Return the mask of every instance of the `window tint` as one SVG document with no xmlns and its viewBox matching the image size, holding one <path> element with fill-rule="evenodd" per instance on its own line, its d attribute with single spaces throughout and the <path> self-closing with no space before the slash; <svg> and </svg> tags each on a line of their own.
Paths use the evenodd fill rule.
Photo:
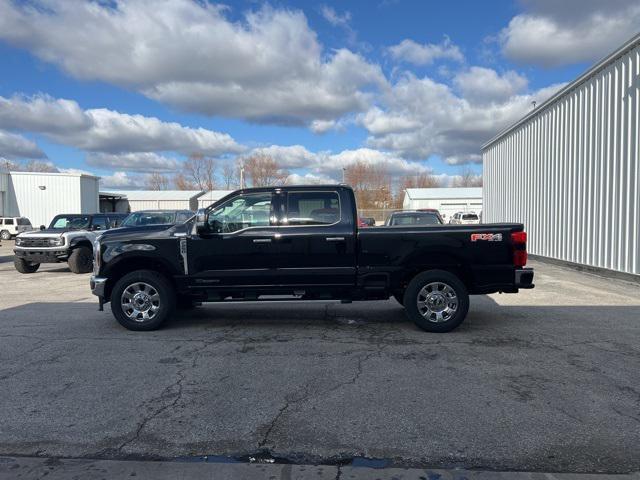
<svg viewBox="0 0 640 480">
<path fill-rule="evenodd" d="M 464 214 L 463 217 L 466 220 L 478 220 L 478 215 L 474 214 Z"/>
<path fill-rule="evenodd" d="M 106 230 L 108 227 L 108 221 L 107 217 L 106 217 L 100 216 L 102 217 L 93 217 L 92 223 L 92 227 L 97 230 Z"/>
<path fill-rule="evenodd" d="M 403 215 L 395 216 L 392 221 L 392 225 L 436 225 L 441 224 L 436 214 L 428 213 L 423 214 Z"/>
<path fill-rule="evenodd" d="M 338 193 L 329 191 L 310 191 L 306 192 L 289 192 L 287 199 L 287 225 L 327 225 L 335 223 L 340 220 L 340 206 Z"/>
<path fill-rule="evenodd" d="M 14 220 L 12 219 L 5 219 L 5 225 L 14 225 Z"/>
<path fill-rule="evenodd" d="M 229 200 L 211 211 L 208 219 L 210 230 L 216 233 L 229 233 L 241 230 L 246 228 L 260 226 L 269 226 L 272 208 L 272 196 L 270 192 L 240 195 Z"/>
<path fill-rule="evenodd" d="M 22 217 L 17 219 L 17 224 L 19 225 L 26 226 L 30 226 L 31 224 L 28 218 L 22 218 Z"/>
<path fill-rule="evenodd" d="M 193 216 L 193 213 L 189 212 L 178 212 L 176 216 L 176 223 L 183 223 Z"/>
</svg>

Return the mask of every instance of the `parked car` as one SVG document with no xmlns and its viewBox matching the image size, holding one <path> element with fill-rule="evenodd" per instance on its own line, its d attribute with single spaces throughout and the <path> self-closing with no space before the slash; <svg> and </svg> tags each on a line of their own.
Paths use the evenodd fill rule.
<svg viewBox="0 0 640 480">
<path fill-rule="evenodd" d="M 385 225 L 389 226 L 427 225 L 440 225 L 444 223 L 441 216 L 437 210 L 417 210 L 415 211 L 400 211 L 392 213 L 388 218 Z"/>
<path fill-rule="evenodd" d="M 457 212 L 459 213 L 454 214 L 451 219 L 449 223 L 452 224 L 479 224 L 480 222 L 479 216 L 477 214 L 473 213 Z"/>
<path fill-rule="evenodd" d="M 92 269 L 92 243 L 98 235 L 111 228 L 114 222 L 122 218 L 122 214 L 104 213 L 106 214 L 64 214 L 55 216 L 48 227 L 41 226 L 41 229 L 22 233 L 16 237 L 14 252 L 14 267 L 21 273 L 33 273 L 38 270 L 41 263 L 50 263 L 67 262 L 72 272 L 77 273 L 89 273 Z"/>
<path fill-rule="evenodd" d="M 230 302 L 240 300 L 329 300 L 384 300 L 393 295 L 405 308 L 408 317 L 420 327 L 430 332 L 447 332 L 461 324 L 467 314 L 470 294 L 515 293 L 522 288 L 533 288 L 533 270 L 526 267 L 526 236 L 521 223 L 452 227 L 446 225 L 394 227 L 358 228 L 354 192 L 348 185 L 330 186 L 292 186 L 246 189 L 233 192 L 206 209 L 199 210 L 195 218 L 181 225 L 116 229 L 106 232 L 94 242 L 94 273 L 90 282 L 92 292 L 99 298 L 99 306 L 110 301 L 112 313 L 120 324 L 131 330 L 151 330 L 159 328 L 172 314 L 177 305 L 190 305 L 194 302 Z"/>
<path fill-rule="evenodd" d="M 371 217 L 359 217 L 358 220 L 358 226 L 361 228 L 373 227 L 377 224 L 376 223 L 375 219 Z"/>
<path fill-rule="evenodd" d="M 144 210 L 130 213 L 120 226 L 123 227 L 128 227 L 146 225 L 168 225 L 182 223 L 186 221 L 195 215 L 195 212 L 188 210 Z"/>
<path fill-rule="evenodd" d="M 16 236 L 20 233 L 32 230 L 33 228 L 29 219 L 25 217 L 0 217 L 0 238 L 3 240 L 9 240 Z"/>
</svg>

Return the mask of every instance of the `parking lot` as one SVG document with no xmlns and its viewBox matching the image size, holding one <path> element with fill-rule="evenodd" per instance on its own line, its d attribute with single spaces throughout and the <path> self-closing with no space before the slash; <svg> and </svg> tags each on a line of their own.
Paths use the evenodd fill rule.
<svg viewBox="0 0 640 480">
<path fill-rule="evenodd" d="M 103 458 L 170 458 L 207 455 L 245 457 L 262 452 L 295 463 L 337 463 L 364 456 L 394 465 L 572 472 L 585 471 L 627 472 L 640 470 L 640 286 L 535 262 L 537 289 L 518 294 L 473 297 L 469 317 L 460 329 L 448 334 L 426 334 L 407 321 L 396 301 L 343 304 L 336 303 L 207 305 L 178 315 L 164 330 L 139 334 L 119 327 L 108 310 L 100 313 L 88 287 L 89 275 L 73 275 L 65 265 L 43 265 L 35 275 L 20 275 L 13 269 L 11 242 L 4 242 L 0 250 L 0 454 Z"/>
</svg>

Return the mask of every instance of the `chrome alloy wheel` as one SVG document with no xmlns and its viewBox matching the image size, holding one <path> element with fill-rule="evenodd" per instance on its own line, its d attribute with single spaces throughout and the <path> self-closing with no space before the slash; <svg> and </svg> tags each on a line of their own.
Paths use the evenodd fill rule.
<svg viewBox="0 0 640 480">
<path fill-rule="evenodd" d="M 152 286 L 143 282 L 135 282 L 125 288 L 121 296 L 121 304 L 122 310 L 127 317 L 132 320 L 138 322 L 144 322 L 153 319 L 157 314 L 161 304 L 159 292 Z"/>
<path fill-rule="evenodd" d="M 434 323 L 441 323 L 450 320 L 455 314 L 458 308 L 458 299 L 455 290 L 447 284 L 442 282 L 434 282 L 426 285 L 419 292 L 417 298 L 417 305 L 419 313 L 427 320 Z"/>
</svg>

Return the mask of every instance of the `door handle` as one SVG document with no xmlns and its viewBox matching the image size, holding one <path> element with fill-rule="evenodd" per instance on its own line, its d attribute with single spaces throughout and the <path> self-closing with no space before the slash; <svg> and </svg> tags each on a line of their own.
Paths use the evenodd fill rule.
<svg viewBox="0 0 640 480">
<path fill-rule="evenodd" d="M 271 243 L 272 241 L 272 239 L 268 238 L 263 238 L 261 239 L 253 239 L 253 243 Z"/>
<path fill-rule="evenodd" d="M 326 241 L 329 242 L 341 242 L 345 241 L 345 237 L 326 237 Z"/>
</svg>

